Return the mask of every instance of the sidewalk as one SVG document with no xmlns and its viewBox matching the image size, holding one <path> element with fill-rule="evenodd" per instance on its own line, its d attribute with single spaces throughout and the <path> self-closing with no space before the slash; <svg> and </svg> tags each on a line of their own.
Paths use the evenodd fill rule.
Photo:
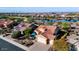
<svg viewBox="0 0 79 59">
<path fill-rule="evenodd" d="M 12 40 L 2 36 L 1 34 L 0 37 L 1 39 L 10 43 L 22 49 L 27 50 L 29 51 L 28 47 L 22 45 Z"/>
</svg>

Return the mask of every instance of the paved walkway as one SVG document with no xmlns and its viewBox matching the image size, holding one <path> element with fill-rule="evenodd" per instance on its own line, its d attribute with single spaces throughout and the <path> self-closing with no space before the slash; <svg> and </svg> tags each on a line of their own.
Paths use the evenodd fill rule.
<svg viewBox="0 0 79 59">
<path fill-rule="evenodd" d="M 1 39 L 6 41 L 16 46 L 25 50 L 28 50 L 29 51 L 28 47 L 22 45 L 12 40 L 7 38 L 0 35 L 0 37 Z"/>
<path fill-rule="evenodd" d="M 36 42 L 31 46 L 29 47 L 27 47 L 18 43 L 19 42 L 15 42 L 14 39 L 9 36 L 7 37 L 3 37 L 1 34 L 0 37 L 1 38 L 6 41 L 18 47 L 28 51 L 48 51 L 50 47 L 50 45 L 46 45 L 42 43 Z"/>
</svg>

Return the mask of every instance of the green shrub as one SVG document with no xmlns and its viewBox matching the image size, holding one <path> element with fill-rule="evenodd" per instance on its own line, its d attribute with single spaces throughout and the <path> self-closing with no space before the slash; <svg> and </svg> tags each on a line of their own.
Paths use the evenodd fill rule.
<svg viewBox="0 0 79 59">
<path fill-rule="evenodd" d="M 12 37 L 15 38 L 17 38 L 21 36 L 21 32 L 20 31 L 16 31 L 12 33 Z"/>
<path fill-rule="evenodd" d="M 32 33 L 32 29 L 28 29 L 24 30 L 24 34 L 26 37 L 30 37 L 28 36 Z"/>
<path fill-rule="evenodd" d="M 15 21 L 19 23 L 20 22 L 24 20 L 20 18 L 16 18 Z"/>
</svg>

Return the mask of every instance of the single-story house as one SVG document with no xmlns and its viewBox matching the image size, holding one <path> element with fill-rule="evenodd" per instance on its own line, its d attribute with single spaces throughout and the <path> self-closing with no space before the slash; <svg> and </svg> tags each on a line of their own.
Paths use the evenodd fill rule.
<svg viewBox="0 0 79 59">
<path fill-rule="evenodd" d="M 14 21 L 3 19 L 1 19 L 0 22 L 0 27 L 6 27 L 12 23 Z"/>
<path fill-rule="evenodd" d="M 26 31 L 26 27 L 27 28 L 31 25 L 26 23 L 21 22 L 20 24 L 14 27 L 14 31 L 21 31 L 22 34 L 25 29 Z"/>
</svg>

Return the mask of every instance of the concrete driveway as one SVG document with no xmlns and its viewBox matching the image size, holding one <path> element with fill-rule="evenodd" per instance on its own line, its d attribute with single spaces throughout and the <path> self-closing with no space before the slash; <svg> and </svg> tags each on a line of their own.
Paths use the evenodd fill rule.
<svg viewBox="0 0 79 59">
<path fill-rule="evenodd" d="M 37 43 L 33 43 L 35 44 L 30 47 L 29 48 L 30 51 L 48 51 L 50 47 L 50 45 L 46 45 L 42 43 L 36 42 Z"/>
</svg>

